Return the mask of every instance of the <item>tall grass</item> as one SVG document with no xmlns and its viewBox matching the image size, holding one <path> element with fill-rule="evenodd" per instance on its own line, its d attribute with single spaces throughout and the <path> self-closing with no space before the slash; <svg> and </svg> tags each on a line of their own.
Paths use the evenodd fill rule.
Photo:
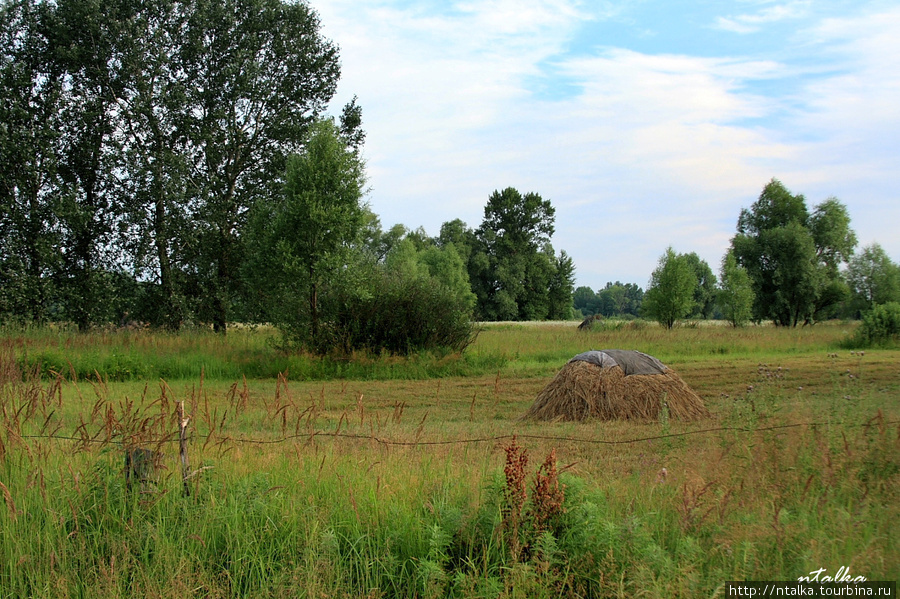
<svg viewBox="0 0 900 599">
<path fill-rule="evenodd" d="M 693 348 L 691 364 L 681 363 L 716 417 L 706 423 L 539 423 L 517 421 L 543 383 L 544 353 L 571 352 L 583 340 L 552 329 L 486 331 L 477 350 L 496 356 L 512 346 L 530 366 L 475 377 L 429 380 L 301 382 L 288 375 L 265 381 L 218 382 L 201 378 L 175 383 L 115 383 L 100 377 L 42 379 L 21 370 L 11 347 L 0 353 L 0 597 L 693 597 L 714 595 L 727 580 L 794 579 L 817 569 L 845 567 L 872 580 L 896 580 L 900 574 L 900 542 L 893 532 L 900 513 L 900 437 L 896 351 L 834 356 L 827 343 L 768 336 L 773 352 L 758 354 L 753 341 L 741 341 L 733 354 L 705 352 L 719 341 L 677 332 L 671 348 L 645 330 L 641 343 L 659 343 L 657 354 L 677 357 L 679 348 Z M 127 490 L 123 447 L 136 445 L 162 453 L 154 479 Z M 184 400 L 190 419 L 190 495 L 183 495 L 174 416 L 176 400 Z M 621 348 L 629 337 L 598 339 Z"/>
<path fill-rule="evenodd" d="M 89 379 L 97 375 L 110 381 L 198 379 L 202 373 L 208 380 L 273 379 L 286 371 L 294 380 L 330 380 L 336 378 L 354 380 L 424 379 L 452 376 L 477 376 L 502 369 L 543 376 L 585 349 L 636 349 L 676 364 L 690 357 L 731 359 L 737 357 L 768 359 L 774 356 L 802 354 L 818 350 L 839 350 L 853 334 L 857 325 L 829 323 L 795 329 L 761 326 L 736 329 L 724 326 L 686 326 L 668 330 L 643 321 L 611 322 L 587 332 L 578 331 L 573 323 L 555 323 L 532 326 L 513 324 L 486 325 L 473 345 L 464 353 L 421 352 L 408 358 L 359 352 L 351 356 L 317 356 L 279 350 L 274 329 L 233 327 L 226 337 L 202 328 L 175 333 L 146 330 L 102 330 L 83 334 L 71 328 L 8 328 L 0 330 L 0 346 L 13 353 L 23 371 L 38 367 L 46 378 L 61 374 L 70 379 Z"/>
</svg>

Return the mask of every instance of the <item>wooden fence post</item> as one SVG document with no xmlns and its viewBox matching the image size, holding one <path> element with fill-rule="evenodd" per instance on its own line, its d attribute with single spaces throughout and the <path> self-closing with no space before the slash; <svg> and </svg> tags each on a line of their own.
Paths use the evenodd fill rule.
<svg viewBox="0 0 900 599">
<path fill-rule="evenodd" d="M 187 452 L 187 427 L 191 417 L 185 417 L 184 412 L 184 401 L 177 401 L 177 413 L 179 424 L 179 434 L 180 456 L 182 467 L 183 490 L 184 496 L 190 496 L 190 491 L 189 480 L 190 471 Z"/>
</svg>

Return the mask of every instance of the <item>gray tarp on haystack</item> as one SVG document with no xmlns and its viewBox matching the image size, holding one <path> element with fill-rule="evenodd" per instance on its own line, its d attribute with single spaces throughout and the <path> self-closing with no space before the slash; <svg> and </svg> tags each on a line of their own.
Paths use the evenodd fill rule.
<svg viewBox="0 0 900 599">
<path fill-rule="evenodd" d="M 572 358 L 569 362 L 580 361 L 588 362 L 606 368 L 618 366 L 623 370 L 625 375 L 643 375 L 664 374 L 668 369 L 658 359 L 638 351 L 628 350 L 606 349 L 608 350 L 593 350 L 581 353 Z"/>
</svg>

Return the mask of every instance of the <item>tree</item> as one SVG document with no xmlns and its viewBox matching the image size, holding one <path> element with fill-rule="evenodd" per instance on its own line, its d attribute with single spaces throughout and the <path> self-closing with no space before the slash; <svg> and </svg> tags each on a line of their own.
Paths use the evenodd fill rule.
<svg viewBox="0 0 900 599">
<path fill-rule="evenodd" d="M 849 258 L 856 243 L 855 235 L 849 227 L 850 220 L 845 207 L 837 199 L 829 198 L 810 215 L 803 196 L 791 194 L 779 180 L 771 179 L 752 208 L 742 210 L 731 248 L 739 264 L 746 269 L 752 281 L 755 300 L 754 313 L 758 319 L 771 319 L 780 326 L 795 326 L 800 323 L 809 323 L 823 316 L 846 296 L 847 290 L 841 279 L 838 266 Z"/>
<path fill-rule="evenodd" d="M 239 292 L 240 240 L 248 209 L 279 194 L 288 156 L 301 151 L 307 129 L 335 93 L 340 70 L 336 46 L 319 34 L 319 19 L 307 3 L 278 0 L 194 0 L 175 60 L 191 84 L 185 87 L 185 98 L 176 115 L 191 135 L 187 153 L 188 175 L 193 184 L 187 188 L 197 231 L 196 260 L 201 293 L 198 306 L 219 331 L 225 332 L 230 296 Z M 341 138 L 352 149 L 357 149 L 364 139 L 360 126 L 362 114 L 354 100 L 343 113 Z"/>
<path fill-rule="evenodd" d="M 689 263 L 697 281 L 697 285 L 694 291 L 694 306 L 690 316 L 698 318 L 703 318 L 708 319 L 712 317 L 715 309 L 716 301 L 716 278 L 707 262 L 703 260 L 694 252 L 683 255 L 684 259 Z"/>
<path fill-rule="evenodd" d="M 597 292 L 596 296 L 597 302 L 597 312 L 607 317 L 626 316 L 638 316 L 641 312 L 644 292 L 638 285 L 631 283 L 625 284 L 617 282 L 607 282 L 604 288 Z"/>
<path fill-rule="evenodd" d="M 60 200 L 59 157 L 63 79 L 50 67 L 50 41 L 46 29 L 49 6 L 32 0 L 4 3 L 0 11 L 0 165 L 0 206 L 3 216 L 0 220 L 0 317 L 20 319 L 40 323 L 46 320 L 57 297 L 53 277 L 59 267 L 60 222 L 57 216 Z"/>
<path fill-rule="evenodd" d="M 126 194 L 122 179 L 124 125 L 121 101 L 128 80 L 144 67 L 144 62 L 122 59 L 134 48 L 135 40 L 145 33 L 130 28 L 133 9 L 130 3 L 115 0 L 101 4 L 94 0 L 60 0 L 48 17 L 46 26 L 51 33 L 50 64 L 62 76 L 64 84 L 60 118 L 61 130 L 58 160 L 62 197 L 57 213 L 60 223 L 62 260 L 58 279 L 67 316 L 82 330 L 111 317 L 109 311 L 115 291 L 109 272 L 123 267 L 121 252 L 113 245 L 118 214 L 117 205 Z"/>
<path fill-rule="evenodd" d="M 437 244 L 442 247 L 450 244 L 454 245 L 464 262 L 468 265 L 473 248 L 476 243 L 475 232 L 467 227 L 466 223 L 459 219 L 454 220 L 443 223 L 437 240 Z"/>
<path fill-rule="evenodd" d="M 600 310 L 600 303 L 598 295 L 590 287 L 584 286 L 580 286 L 574 290 L 573 297 L 573 303 L 574 309 L 580 311 L 583 317 L 597 314 Z"/>
<path fill-rule="evenodd" d="M 847 272 L 847 278 L 856 300 L 862 303 L 861 309 L 870 309 L 877 305 L 893 302 L 900 302 L 900 266 L 894 263 L 879 244 L 875 243 L 866 247 L 849 261 Z"/>
<path fill-rule="evenodd" d="M 477 313 L 485 320 L 538 320 L 548 318 L 561 304 L 561 296 L 567 296 L 570 304 L 572 284 L 567 282 L 572 274 L 565 271 L 572 266 L 570 261 L 559 261 L 549 243 L 554 231 L 555 211 L 550 202 L 535 193 L 520 194 L 515 188 L 506 188 L 491 195 L 485 208 L 483 223 L 475 232 L 475 238 L 469 261 L 470 280 L 478 301 Z M 551 300 L 550 293 L 551 285 L 557 285 L 558 296 Z"/>
<path fill-rule="evenodd" d="M 694 305 L 694 292 L 697 285 L 697 280 L 690 262 L 683 256 L 676 255 L 670 246 L 660 259 L 657 267 L 652 274 L 648 288 L 644 296 L 643 307 L 644 312 L 670 330 L 677 320 L 686 316 L 690 313 Z"/>
<path fill-rule="evenodd" d="M 321 120 L 314 125 L 303 152 L 288 159 L 285 187 L 281 201 L 269 204 L 260 203 L 255 206 L 249 233 L 252 258 L 247 268 L 251 286 L 268 291 L 264 302 L 275 307 L 272 316 L 292 343 L 323 353 L 329 350 L 319 306 L 320 293 L 329 280 L 346 266 L 351 245 L 357 238 L 366 219 L 361 201 L 364 183 L 363 165 L 356 152 L 349 148 L 332 120 Z"/>
<path fill-rule="evenodd" d="M 598 294 L 599 304 L 599 310 L 602 315 L 607 317 L 620 316 L 624 315 L 627 311 L 629 302 L 625 286 L 618 281 L 614 283 L 608 281 L 606 285 Z"/>
<path fill-rule="evenodd" d="M 570 320 L 574 317 L 573 300 L 573 294 L 575 271 L 573 259 L 563 249 L 558 257 L 553 258 L 553 269 L 548 290 L 549 310 L 546 318 L 553 320 Z"/>
<path fill-rule="evenodd" d="M 739 265 L 733 253 L 728 251 L 723 259 L 720 274 L 720 285 L 717 297 L 719 305 L 726 319 L 735 327 L 743 326 L 749 321 L 752 313 L 753 299 L 753 293 L 751 281 L 746 269 Z"/>
</svg>

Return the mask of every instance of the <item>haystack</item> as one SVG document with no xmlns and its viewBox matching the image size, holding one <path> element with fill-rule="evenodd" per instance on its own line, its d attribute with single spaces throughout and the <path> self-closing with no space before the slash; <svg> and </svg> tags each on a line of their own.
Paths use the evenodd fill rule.
<svg viewBox="0 0 900 599">
<path fill-rule="evenodd" d="M 593 350 L 578 355 L 571 359 L 539 394 L 524 418 L 543 420 L 658 420 L 663 406 L 666 406 L 669 418 L 685 421 L 699 420 L 709 415 L 701 399 L 678 375 L 655 358 L 640 352 L 628 350 Z"/>
</svg>

